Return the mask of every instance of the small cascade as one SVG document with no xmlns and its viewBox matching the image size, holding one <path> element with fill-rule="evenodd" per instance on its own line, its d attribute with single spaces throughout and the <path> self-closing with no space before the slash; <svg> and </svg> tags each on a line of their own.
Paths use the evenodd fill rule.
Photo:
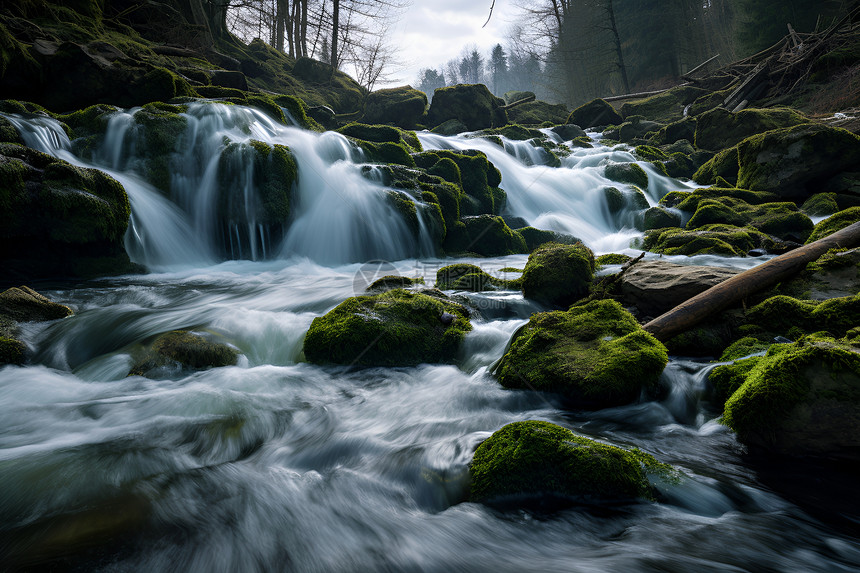
<svg viewBox="0 0 860 573">
<path fill-rule="evenodd" d="M 540 155 L 544 150 L 535 148 L 527 142 L 514 142 L 503 137 L 504 148 L 482 138 L 446 137 L 421 131 L 418 135 L 425 149 L 445 149 L 456 150 L 477 149 L 483 152 L 502 174 L 501 186 L 507 193 L 506 214 L 523 218 L 534 227 L 567 233 L 578 237 L 597 252 L 608 252 L 626 249 L 639 232 L 633 226 L 636 211 L 628 208 L 618 213 L 610 213 L 604 190 L 609 187 L 621 188 L 625 186 L 606 178 L 604 173 L 607 163 L 631 163 L 636 161 L 630 152 L 600 147 L 589 149 L 574 149 L 571 155 L 561 159 L 561 168 L 546 167 Z M 649 176 L 649 187 L 645 192 L 648 203 L 653 206 L 668 190 L 683 187 L 682 183 L 670 179 L 657 172 L 648 164 L 642 164 Z"/>
</svg>

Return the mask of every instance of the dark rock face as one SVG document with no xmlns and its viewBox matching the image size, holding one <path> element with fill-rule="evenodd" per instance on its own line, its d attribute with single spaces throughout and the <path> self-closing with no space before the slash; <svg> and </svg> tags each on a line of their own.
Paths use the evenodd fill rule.
<svg viewBox="0 0 860 573">
<path fill-rule="evenodd" d="M 55 303 L 27 286 L 21 286 L 8 289 L 0 294 L 0 365 L 9 364 L 23 364 L 27 358 L 27 346 L 17 338 L 17 322 L 39 322 L 64 318 L 74 313 L 69 307 Z"/>
<path fill-rule="evenodd" d="M 643 314 L 657 316 L 715 285 L 736 275 L 738 271 L 715 267 L 684 265 L 655 260 L 637 262 L 622 276 L 620 288 L 623 304 L 636 306 Z"/>
<path fill-rule="evenodd" d="M 455 86 L 436 89 L 427 118 L 428 126 L 437 126 L 447 121 L 455 119 L 461 121 L 471 131 L 475 131 L 495 127 L 502 127 L 507 124 L 507 118 L 504 108 L 504 100 L 495 97 L 484 84 L 463 84 Z"/>
<path fill-rule="evenodd" d="M 575 109 L 569 116 L 567 123 L 577 125 L 584 129 L 595 127 L 600 127 L 610 125 L 620 125 L 625 121 L 620 114 L 608 103 L 601 99 L 595 99 Z"/>
<path fill-rule="evenodd" d="M 30 277 L 39 276 L 88 276 L 128 272 L 133 268 L 123 247 L 123 239 L 129 222 L 130 210 L 127 196 L 122 186 L 115 180 L 98 170 L 79 168 L 45 154 L 15 144 L 0 144 L 0 178 L 3 182 L 0 192 L 0 267 L 10 276 Z"/>
</svg>

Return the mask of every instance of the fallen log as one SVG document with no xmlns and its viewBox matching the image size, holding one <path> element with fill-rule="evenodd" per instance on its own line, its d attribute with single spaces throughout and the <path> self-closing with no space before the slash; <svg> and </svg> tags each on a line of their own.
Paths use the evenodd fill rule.
<svg viewBox="0 0 860 573">
<path fill-rule="evenodd" d="M 643 328 L 661 341 L 665 341 L 678 334 L 694 327 L 710 316 L 735 304 L 752 294 L 769 287 L 802 271 L 808 263 L 816 260 L 830 249 L 837 248 L 850 248 L 860 245 L 860 221 L 826 237 L 777 257 L 722 282 L 677 306 L 671 310 L 645 324 Z"/>
<path fill-rule="evenodd" d="M 506 105 L 500 107 L 500 109 L 508 110 L 523 104 L 535 101 L 536 99 L 536 95 L 531 95 L 524 98 Z"/>
</svg>

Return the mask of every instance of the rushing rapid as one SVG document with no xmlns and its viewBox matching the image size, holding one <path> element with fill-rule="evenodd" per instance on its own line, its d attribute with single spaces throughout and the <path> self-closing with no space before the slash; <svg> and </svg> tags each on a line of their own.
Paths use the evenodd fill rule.
<svg viewBox="0 0 860 573">
<path fill-rule="evenodd" d="M 385 273 L 425 278 L 431 287 L 437 269 L 453 261 L 434 254 L 431 241 L 406 229 L 384 200 L 385 186 L 362 171 L 360 152 L 338 133 L 315 134 L 277 124 L 255 110 L 217 104 L 190 105 L 184 143 L 176 153 L 167 196 L 141 174 L 132 110 L 114 115 L 100 150 L 87 162 L 77 157 L 64 131 L 52 120 L 14 118 L 28 145 L 83 166 L 96 166 L 118 179 L 128 192 L 133 213 L 126 248 L 147 274 L 40 287 L 42 293 L 73 308 L 75 316 L 55 322 L 23 324 L 22 337 L 34 355 L 30 365 L 0 368 L 0 553 L 18 568 L 45 564 L 81 571 L 789 571 L 859 571 L 859 531 L 853 482 L 817 490 L 817 466 L 792 467 L 782 474 L 754 466 L 708 402 L 707 363 L 674 357 L 664 372 L 662 398 L 594 412 L 568 411 L 553 395 L 503 389 L 486 371 L 501 355 L 513 331 L 541 308 L 514 290 L 467 294 L 476 315 L 456 365 L 358 369 L 314 366 L 303 361 L 302 340 L 312 320 L 369 285 L 367 260 L 393 261 Z M 688 475 L 659 502 L 574 507 L 554 512 L 496 509 L 467 502 L 469 461 L 476 446 L 504 424 L 529 419 L 547 420 L 608 443 L 640 448 Z M 543 166 L 541 156 L 517 143 L 420 134 L 424 148 L 479 148 L 501 170 L 509 214 L 538 227 L 573 233 L 598 252 L 626 250 L 639 232 L 608 213 L 597 190 L 612 183 L 603 176 L 602 163 L 634 161 L 630 152 L 602 147 L 573 151 L 557 169 Z M 247 145 L 250 139 L 288 146 L 298 161 L 297 206 L 281 238 L 265 231 L 251 215 L 225 235 L 210 208 L 215 170 L 229 168 L 251 204 L 256 188 L 241 159 L 232 167 L 217 160 L 229 144 Z M 135 351 L 158 334 L 177 328 L 209 332 L 241 352 L 238 365 L 190 373 L 180 370 L 155 379 L 128 375 Z M 526 254 L 467 260 L 498 276 L 525 265 Z M 651 203 L 678 184 L 652 171 L 647 195 Z M 743 267 L 754 262 L 722 258 L 720 263 Z"/>
</svg>

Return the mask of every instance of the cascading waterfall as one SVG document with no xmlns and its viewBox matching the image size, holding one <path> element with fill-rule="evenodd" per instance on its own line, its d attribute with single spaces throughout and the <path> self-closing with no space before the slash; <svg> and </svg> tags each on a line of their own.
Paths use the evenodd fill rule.
<svg viewBox="0 0 860 573">
<path fill-rule="evenodd" d="M 633 239 L 641 234 L 632 227 L 632 212 L 623 213 L 621 219 L 609 212 L 603 188 L 621 186 L 604 175 L 605 166 L 610 162 L 625 163 L 635 162 L 636 158 L 629 152 L 600 146 L 590 149 L 574 148 L 570 155 L 561 159 L 561 169 L 545 166 L 547 158 L 546 152 L 526 141 L 511 141 L 501 136 L 503 147 L 483 138 L 458 136 L 450 137 L 422 132 L 417 135 L 425 149 L 447 149 L 454 150 L 477 149 L 483 152 L 502 174 L 502 187 L 507 193 L 506 214 L 523 218 L 532 226 L 571 234 L 579 238 L 598 253 L 625 250 Z M 666 177 L 658 172 L 648 163 L 639 163 L 649 175 L 649 188 L 644 190 L 652 207 L 668 190 L 684 188 L 685 184 Z"/>
</svg>

